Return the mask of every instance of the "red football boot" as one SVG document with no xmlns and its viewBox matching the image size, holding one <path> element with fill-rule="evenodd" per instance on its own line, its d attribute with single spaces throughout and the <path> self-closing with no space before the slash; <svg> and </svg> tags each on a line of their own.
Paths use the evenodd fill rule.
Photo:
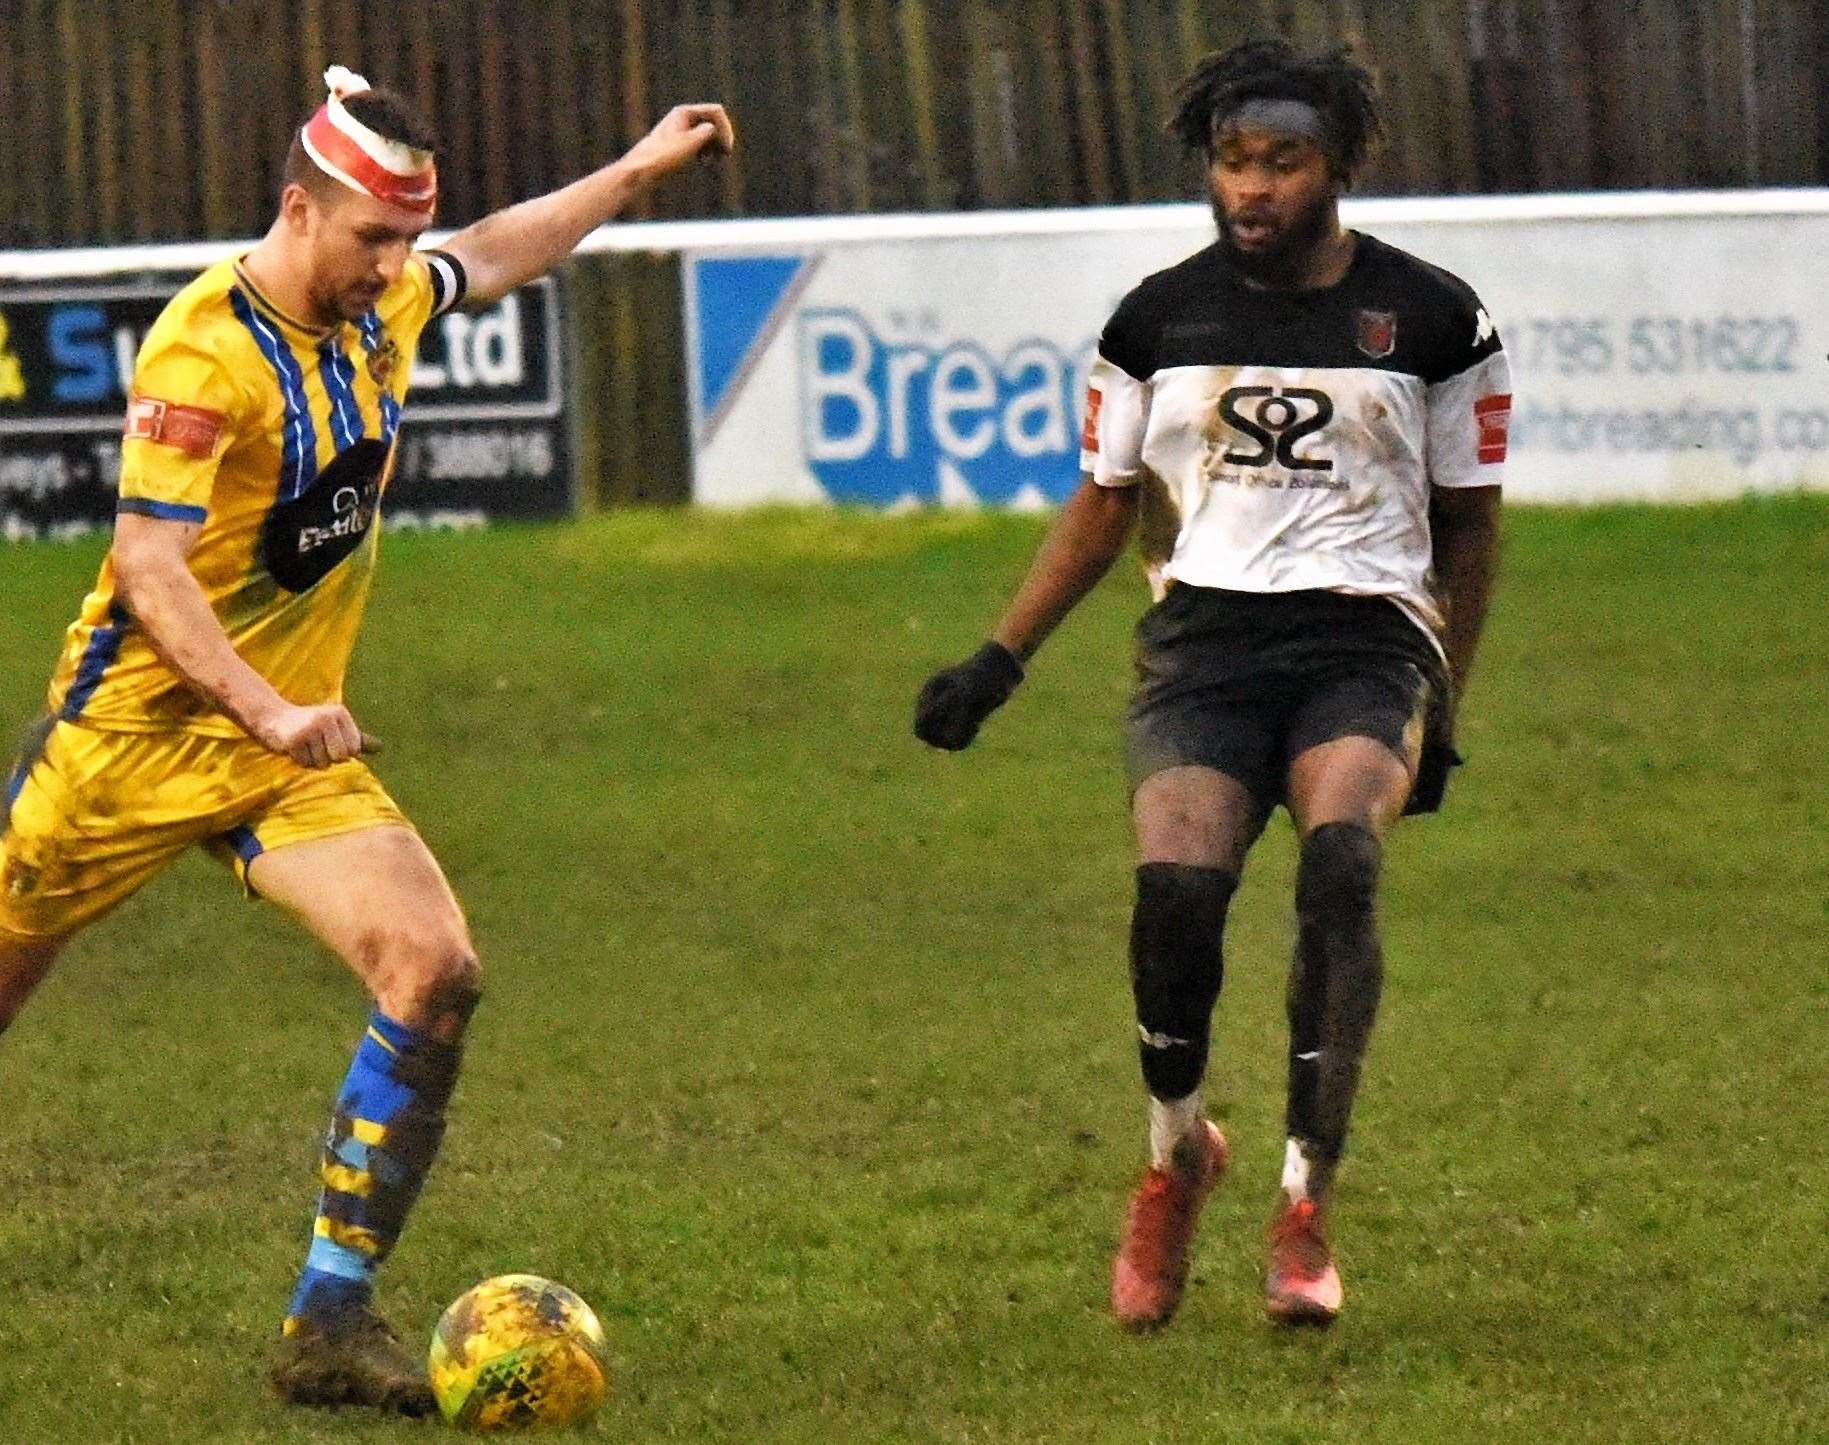
<svg viewBox="0 0 1829 1445">
<path fill-rule="evenodd" d="M 1131 1197 L 1120 1247 L 1114 1262 L 1111 1299 L 1113 1311 L 1121 1323 L 1135 1330 L 1166 1324 L 1179 1305 L 1189 1269 L 1191 1246 L 1201 1209 L 1227 1167 L 1230 1152 L 1223 1133 L 1211 1120 L 1178 1143 L 1170 1168 L 1149 1167 Z"/>
<path fill-rule="evenodd" d="M 1343 1303 L 1343 1289 L 1315 1202 L 1306 1198 L 1284 1203 L 1269 1229 L 1269 1264 L 1266 1286 L 1266 1311 L 1271 1319 L 1280 1323 L 1326 1327 L 1334 1321 Z"/>
</svg>

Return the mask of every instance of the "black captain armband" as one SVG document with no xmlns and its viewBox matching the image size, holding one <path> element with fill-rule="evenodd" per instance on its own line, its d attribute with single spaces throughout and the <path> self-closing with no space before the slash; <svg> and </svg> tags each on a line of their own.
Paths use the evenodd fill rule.
<svg viewBox="0 0 1829 1445">
<path fill-rule="evenodd" d="M 431 315 L 436 317 L 459 306 L 467 294 L 467 274 L 461 261 L 450 253 L 436 249 L 423 252 L 432 284 L 433 300 Z"/>
</svg>

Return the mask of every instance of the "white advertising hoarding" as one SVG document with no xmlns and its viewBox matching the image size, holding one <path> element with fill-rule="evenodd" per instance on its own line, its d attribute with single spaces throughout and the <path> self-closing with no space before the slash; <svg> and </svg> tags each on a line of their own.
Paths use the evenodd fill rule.
<svg viewBox="0 0 1829 1445">
<path fill-rule="evenodd" d="M 891 508 L 936 504 L 1032 507 L 1060 500 L 1076 485 L 1083 377 L 1104 320 L 1131 285 L 1209 243 L 1214 226 L 1202 206 L 1170 206 L 1082 212 L 788 224 L 684 251 L 695 500 L 720 507 L 773 502 L 829 502 Z M 1689 500 L 1829 484 L 1829 329 L 1811 259 L 1829 252 L 1829 192 L 1348 201 L 1344 220 L 1458 274 L 1478 291 L 1503 333 L 1515 375 L 1508 494 L 1521 501 Z"/>
</svg>

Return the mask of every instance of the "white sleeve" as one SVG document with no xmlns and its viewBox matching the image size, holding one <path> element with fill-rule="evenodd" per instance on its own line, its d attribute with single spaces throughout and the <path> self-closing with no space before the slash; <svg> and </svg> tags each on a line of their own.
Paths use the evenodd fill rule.
<svg viewBox="0 0 1829 1445">
<path fill-rule="evenodd" d="M 1464 370 L 1429 386 L 1427 394 L 1427 462 L 1429 483 L 1439 487 L 1502 486 L 1512 399 L 1509 367 L 1504 350 L 1496 350 Z"/>
<path fill-rule="evenodd" d="M 1144 472 L 1143 445 L 1149 415 L 1151 388 L 1147 382 L 1140 382 L 1101 355 L 1090 369 L 1082 440 L 1081 467 L 1100 486 L 1119 487 L 1137 484 Z"/>
</svg>

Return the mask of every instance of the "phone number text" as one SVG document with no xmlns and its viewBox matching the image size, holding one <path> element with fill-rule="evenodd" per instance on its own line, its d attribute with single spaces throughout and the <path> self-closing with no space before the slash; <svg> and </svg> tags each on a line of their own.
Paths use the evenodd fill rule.
<svg viewBox="0 0 1829 1445">
<path fill-rule="evenodd" d="M 1603 316 L 1566 316 L 1513 319 L 1505 329 L 1506 341 L 1522 369 L 1575 377 L 1623 371 L 1635 375 L 1671 376 L 1695 374 L 1780 374 L 1798 370 L 1802 328 L 1794 317 L 1721 315 L 1710 317 L 1643 315 L 1623 319 Z"/>
</svg>

